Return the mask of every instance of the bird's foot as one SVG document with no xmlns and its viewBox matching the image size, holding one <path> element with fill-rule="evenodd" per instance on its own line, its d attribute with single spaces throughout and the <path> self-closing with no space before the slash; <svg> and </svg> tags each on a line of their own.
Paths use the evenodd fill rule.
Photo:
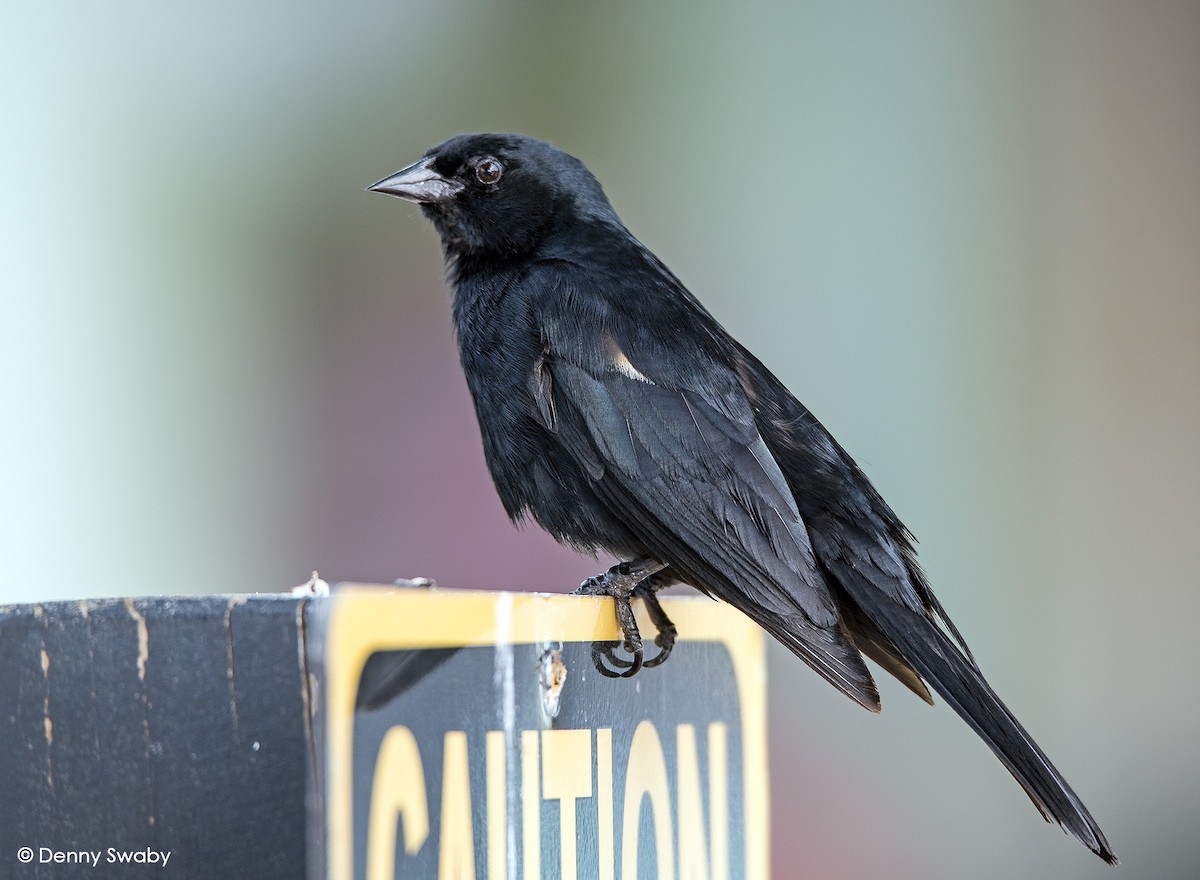
<svg viewBox="0 0 1200 880">
<path fill-rule="evenodd" d="M 593 662 L 598 672 L 607 677 L 633 677 L 645 664 L 643 643 L 630 602 L 634 596 L 643 598 L 654 622 L 660 631 L 654 643 L 661 649 L 648 665 L 660 665 L 666 658 L 675 639 L 675 629 L 654 597 L 651 589 L 642 586 L 646 580 L 666 566 L 646 558 L 616 564 L 603 574 L 588 579 L 575 591 L 576 595 L 612 596 L 615 604 L 617 623 L 623 637 L 620 642 L 598 642 L 593 644 L 592 653 Z M 616 652 L 620 646 L 633 658 L 628 660 L 618 656 Z"/>
<path fill-rule="evenodd" d="M 650 585 L 644 583 L 635 590 L 635 596 L 642 599 L 649 615 L 658 631 L 654 641 L 659 650 L 658 654 L 642 663 L 645 668 L 652 668 L 660 665 L 671 655 L 677 636 L 677 629 L 664 611 L 653 589 Z"/>
<path fill-rule="evenodd" d="M 629 598 L 643 581 L 665 568 L 665 564 L 645 558 L 641 558 L 630 561 L 618 563 L 604 573 L 587 579 L 574 591 L 573 595 L 593 595 Z"/>
</svg>

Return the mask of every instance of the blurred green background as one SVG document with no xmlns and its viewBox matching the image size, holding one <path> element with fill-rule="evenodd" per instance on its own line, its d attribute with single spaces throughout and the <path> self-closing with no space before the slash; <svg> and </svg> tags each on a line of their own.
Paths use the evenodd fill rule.
<svg viewBox="0 0 1200 880">
<path fill-rule="evenodd" d="M 628 224 L 828 424 L 918 536 L 932 581 L 994 683 L 1090 805 L 1133 878 L 1194 877 L 1200 814 L 1200 711 L 1195 700 L 1200 581 L 1200 3 L 1182 2 L 510 2 L 99 4 L 47 0 L 10 7 L 0 34 L 0 571 L 0 601 L 288 588 L 317 568 L 329 580 L 431 575 L 447 586 L 566 590 L 607 562 L 578 558 L 535 531 L 512 531 L 490 485 L 453 343 L 436 239 L 415 208 L 362 190 L 459 130 L 516 130 L 544 137 L 588 162 Z M 932 711 L 887 680 L 882 717 L 861 712 L 781 649 L 771 651 L 774 876 L 785 878 L 1095 878 L 1120 876 L 1041 820 L 999 764 L 945 706 Z"/>
</svg>

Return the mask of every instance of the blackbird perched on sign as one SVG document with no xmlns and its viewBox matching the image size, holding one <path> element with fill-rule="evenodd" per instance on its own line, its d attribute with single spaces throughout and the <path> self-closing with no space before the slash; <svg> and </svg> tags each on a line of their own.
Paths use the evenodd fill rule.
<svg viewBox="0 0 1200 880">
<path fill-rule="evenodd" d="M 419 204 L 442 238 L 460 355 L 480 425 L 487 463 L 505 509 L 514 520 L 529 515 L 560 541 L 585 551 L 604 550 L 625 561 L 581 585 L 581 593 L 612 596 L 629 661 L 609 652 L 607 674 L 630 675 L 664 661 L 676 633 L 654 595 L 664 585 L 683 582 L 742 610 L 843 693 L 874 712 L 881 706 L 864 654 L 926 700 L 935 689 L 996 753 L 1047 820 L 1055 820 L 1108 863 L 1117 862 L 1101 830 L 1056 768 L 991 689 L 916 562 L 911 535 L 847 453 L 773 374 L 723 328 L 658 258 L 627 231 L 596 180 L 580 161 L 539 140 L 511 134 L 458 135 L 429 151 L 420 161 L 369 187 Z M 630 603 L 641 598 L 657 629 L 658 655 L 646 661 Z"/>
</svg>

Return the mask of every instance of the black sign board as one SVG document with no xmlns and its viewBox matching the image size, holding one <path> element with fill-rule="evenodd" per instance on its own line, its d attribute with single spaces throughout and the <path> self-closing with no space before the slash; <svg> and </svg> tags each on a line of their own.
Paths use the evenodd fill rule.
<svg viewBox="0 0 1200 880">
<path fill-rule="evenodd" d="M 693 880 L 764 880 L 768 874 L 763 646 L 760 631 L 735 610 L 703 598 L 669 599 L 662 604 L 681 634 L 669 661 L 629 679 L 602 677 L 592 665 L 591 642 L 618 638 L 610 599 L 415 589 L 345 588 L 308 610 L 309 678 L 324 690 L 315 696 L 317 734 L 317 805 L 310 834 L 324 845 L 310 861 L 310 876 L 332 880 L 597 878 L 607 880 L 653 877 Z M 639 616 L 644 633 L 654 630 Z"/>
</svg>

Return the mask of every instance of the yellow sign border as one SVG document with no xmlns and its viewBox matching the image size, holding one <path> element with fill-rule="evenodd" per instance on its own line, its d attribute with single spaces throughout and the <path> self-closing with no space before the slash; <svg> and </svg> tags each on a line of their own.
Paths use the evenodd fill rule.
<svg viewBox="0 0 1200 880">
<path fill-rule="evenodd" d="M 330 880 L 353 880 L 351 748 L 356 697 L 363 664 L 375 651 L 562 641 L 615 640 L 619 638 L 612 601 L 608 598 L 512 592 L 394 588 L 361 584 L 341 585 L 333 595 L 323 651 L 327 690 L 325 716 L 327 775 L 325 782 L 326 812 L 326 867 Z M 729 651 L 738 685 L 744 759 L 746 877 L 750 880 L 768 880 L 768 808 L 766 766 L 765 666 L 762 630 L 734 608 L 702 597 L 662 598 L 663 608 L 678 628 L 680 641 L 719 642 Z M 633 603 L 643 632 L 655 631 L 637 602 Z"/>
</svg>

